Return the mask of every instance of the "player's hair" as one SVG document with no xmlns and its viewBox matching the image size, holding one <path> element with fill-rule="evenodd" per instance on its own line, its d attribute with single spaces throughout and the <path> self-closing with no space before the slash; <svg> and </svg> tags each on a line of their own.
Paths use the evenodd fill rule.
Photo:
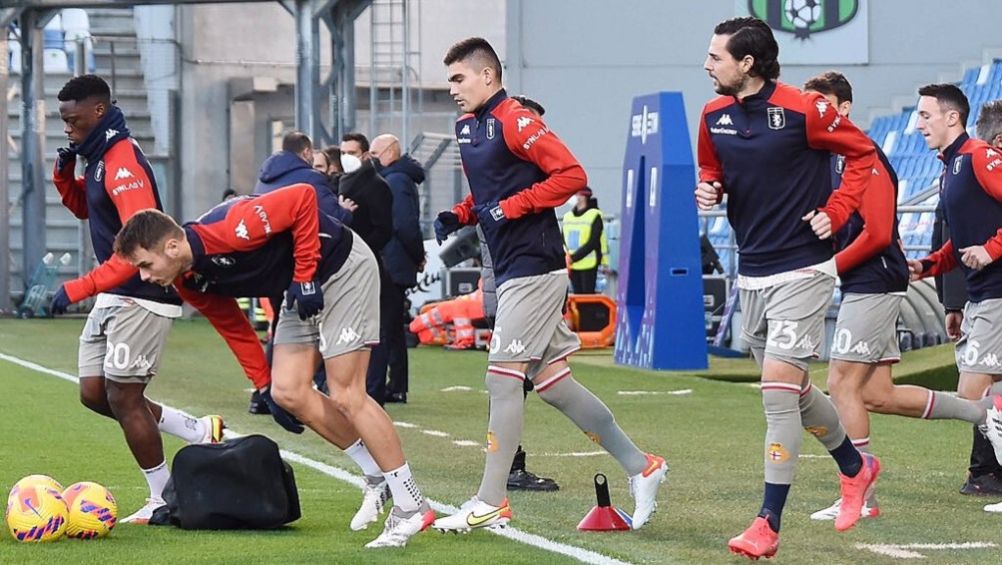
<svg viewBox="0 0 1002 565">
<path fill-rule="evenodd" d="M 57 99 L 62 102 L 74 101 L 79 102 L 94 98 L 106 104 L 111 104 L 111 93 L 110 88 L 106 81 L 97 75 L 89 74 L 79 76 L 75 77 L 66 82 L 57 95 Z"/>
<path fill-rule="evenodd" d="M 815 91 L 824 95 L 834 95 L 839 103 L 853 101 L 852 90 L 852 86 L 844 75 L 837 71 L 832 70 L 823 73 L 807 80 L 804 85 L 804 90 Z"/>
<path fill-rule="evenodd" d="M 339 172 L 344 172 L 340 162 L 341 154 L 339 147 L 335 145 L 331 145 L 324 148 L 323 149 L 324 154 L 327 156 L 329 163 L 333 165 L 337 168 Z"/>
<path fill-rule="evenodd" d="M 976 133 L 979 138 L 991 144 L 998 135 L 1002 134 L 1002 99 L 999 99 L 987 102 L 982 106 L 978 117 L 976 121 Z"/>
<path fill-rule="evenodd" d="M 533 110 L 541 116 L 545 115 L 545 108 L 538 102 L 524 95 L 517 95 L 510 97 L 512 98 L 520 103 L 524 107 Z"/>
<path fill-rule="evenodd" d="M 182 228 L 168 215 L 156 209 L 147 209 L 138 212 L 130 218 L 116 236 L 114 243 L 114 252 L 123 257 L 130 257 L 139 247 L 151 251 L 168 236 L 184 237 L 184 233 Z"/>
<path fill-rule="evenodd" d="M 502 66 L 496 52 L 487 40 L 480 37 L 471 37 L 460 41 L 451 46 L 444 59 L 444 65 L 450 65 L 456 62 L 476 59 L 478 72 L 485 67 L 493 68 L 498 81 L 502 81 Z"/>
<path fill-rule="evenodd" d="M 363 152 L 368 152 L 370 148 L 370 144 L 368 138 L 364 134 L 357 132 L 352 132 L 342 135 L 342 142 L 353 141 L 358 142 Z"/>
<path fill-rule="evenodd" d="M 738 17 L 719 23 L 714 30 L 714 35 L 730 35 L 726 47 L 728 51 L 734 58 L 739 60 L 749 55 L 753 57 L 754 63 L 750 74 L 760 77 L 766 80 L 776 80 L 780 74 L 780 65 L 778 61 L 779 48 L 771 29 L 764 21 L 751 17 Z"/>
<path fill-rule="evenodd" d="M 941 107 L 946 107 L 947 109 L 959 112 L 960 116 L 961 125 L 965 127 L 967 122 L 970 111 L 970 106 L 967 98 L 960 88 L 953 84 L 945 83 L 939 84 L 929 84 L 922 87 L 918 90 L 919 96 L 927 96 L 935 98 Z"/>
<path fill-rule="evenodd" d="M 282 142 L 282 150 L 299 155 L 308 149 L 312 149 L 313 145 L 311 140 L 308 135 L 300 131 L 292 131 L 284 136 Z"/>
</svg>

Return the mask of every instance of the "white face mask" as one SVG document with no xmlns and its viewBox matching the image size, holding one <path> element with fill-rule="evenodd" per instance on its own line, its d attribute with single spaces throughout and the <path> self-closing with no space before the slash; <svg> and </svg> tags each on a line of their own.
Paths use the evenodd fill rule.
<svg viewBox="0 0 1002 565">
<path fill-rule="evenodd" d="M 340 157 L 341 166 L 346 174 L 357 171 L 362 165 L 362 161 L 358 157 L 348 154 L 342 154 Z"/>
</svg>

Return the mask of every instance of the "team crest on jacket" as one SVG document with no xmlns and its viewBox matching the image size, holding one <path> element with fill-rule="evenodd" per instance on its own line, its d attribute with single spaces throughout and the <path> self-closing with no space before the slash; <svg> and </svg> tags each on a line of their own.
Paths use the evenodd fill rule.
<svg viewBox="0 0 1002 565">
<path fill-rule="evenodd" d="M 835 167 L 836 173 L 840 175 L 843 174 L 845 167 L 845 157 L 839 154 L 836 158 Z"/>
<path fill-rule="evenodd" d="M 777 130 L 783 129 L 785 126 L 785 110 L 781 107 L 770 107 L 767 109 L 768 117 L 768 124 L 770 129 Z"/>
<path fill-rule="evenodd" d="M 103 159 L 98 164 L 95 170 L 94 175 L 94 179 L 96 182 L 100 182 L 103 180 L 105 167 Z"/>
<path fill-rule="evenodd" d="M 487 139 L 494 139 L 496 134 L 496 118 L 489 118 L 486 123 L 486 135 Z"/>
<path fill-rule="evenodd" d="M 963 154 L 955 158 L 953 166 L 953 174 L 955 175 L 959 174 L 962 166 L 963 160 Z"/>
<path fill-rule="evenodd" d="M 229 268 L 236 264 L 236 260 L 231 257 L 223 255 L 212 256 L 212 262 L 218 266 L 224 268 Z"/>
</svg>

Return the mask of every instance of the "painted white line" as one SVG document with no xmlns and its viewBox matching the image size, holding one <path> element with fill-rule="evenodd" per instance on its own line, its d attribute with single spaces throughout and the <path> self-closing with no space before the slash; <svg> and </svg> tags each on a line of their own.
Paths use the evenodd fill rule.
<svg viewBox="0 0 1002 565">
<path fill-rule="evenodd" d="M 692 394 L 693 390 L 691 389 L 681 389 L 683 390 L 667 391 L 617 391 L 617 395 L 632 396 L 657 395 L 664 395 L 683 396 Z"/>
<path fill-rule="evenodd" d="M 855 545 L 856 549 L 867 550 L 877 554 L 902 559 L 923 559 L 927 557 L 923 554 L 913 550 L 952 550 L 975 549 L 988 549 L 998 547 L 994 542 L 965 542 L 963 543 L 943 543 L 939 544 L 933 543 L 889 544 L 864 544 L 860 543 Z"/>
<path fill-rule="evenodd" d="M 481 444 L 479 442 L 468 440 L 454 440 L 452 443 L 455 445 L 462 447 L 480 447 Z"/>
<path fill-rule="evenodd" d="M 534 456 L 555 457 L 589 457 L 603 455 L 607 454 L 607 452 L 603 450 L 603 451 L 580 452 L 560 453 L 550 453 L 534 454 Z"/>
<path fill-rule="evenodd" d="M 439 390 L 442 392 L 471 392 L 475 390 L 471 387 L 465 386 L 451 386 Z"/>
<path fill-rule="evenodd" d="M 799 454 L 797 458 L 806 459 L 830 459 L 832 456 L 829 454 L 824 455 L 820 454 Z"/>
<path fill-rule="evenodd" d="M 551 552 L 567 556 L 592 565 L 630 565 L 632 564 L 593 551 L 548 539 L 538 535 L 525 532 L 512 527 L 487 531 L 506 538 Z M 280 453 L 282 457 L 331 477 L 351 484 L 361 489 L 364 483 L 364 478 L 343 469 L 311 459 L 291 451 L 281 449 Z M 0 353 L 0 360 L 4 360 L 19 366 L 75 383 L 79 382 L 77 377 L 61 371 L 54 370 L 20 358 Z M 427 499 L 432 508 L 441 513 L 450 514 L 460 511 L 457 507 Z M 411 423 L 408 427 L 416 427 Z"/>
<path fill-rule="evenodd" d="M 438 437 L 449 437 L 450 434 L 446 432 L 436 430 L 422 429 L 421 433 L 431 436 Z"/>
<path fill-rule="evenodd" d="M 409 429 L 417 428 L 418 426 L 414 424 L 406 422 L 400 421 L 393 421 L 394 425 L 397 427 Z"/>
</svg>

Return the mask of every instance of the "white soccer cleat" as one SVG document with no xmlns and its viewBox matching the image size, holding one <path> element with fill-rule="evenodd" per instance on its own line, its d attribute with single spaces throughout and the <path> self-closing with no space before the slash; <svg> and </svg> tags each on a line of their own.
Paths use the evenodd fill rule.
<svg viewBox="0 0 1002 565">
<path fill-rule="evenodd" d="M 413 536 L 429 527 L 435 519 L 435 512 L 431 510 L 427 502 L 423 502 L 421 508 L 409 516 L 405 517 L 399 507 L 392 508 L 387 517 L 383 531 L 377 538 L 365 545 L 366 548 L 404 547 L 409 539 Z"/>
<path fill-rule="evenodd" d="M 363 500 L 360 507 L 353 517 L 350 523 L 351 530 L 355 531 L 359 531 L 367 528 L 369 524 L 375 522 L 383 511 L 385 504 L 391 497 L 388 482 L 384 480 L 378 483 L 372 484 L 366 479 L 365 485 L 363 491 Z"/>
<path fill-rule="evenodd" d="M 473 529 L 503 527 L 512 519 L 513 513 L 506 497 L 500 506 L 494 506 L 480 500 L 475 496 L 462 505 L 459 511 L 451 515 L 435 520 L 431 527 L 442 532 L 468 532 Z"/>
<path fill-rule="evenodd" d="M 147 498 L 144 506 L 131 515 L 119 521 L 121 523 L 145 525 L 148 524 L 154 512 L 161 507 L 166 505 L 165 501 L 161 498 Z"/>
<path fill-rule="evenodd" d="M 810 515 L 810 519 L 821 521 L 835 520 L 839 512 L 842 500 L 839 498 L 829 507 L 815 512 Z M 877 518 L 880 514 L 879 508 L 875 503 L 870 507 L 870 501 L 865 501 L 861 513 L 861 518 Z"/>
<path fill-rule="evenodd" d="M 648 522 L 651 516 L 657 509 L 657 502 L 656 497 L 661 483 L 665 481 L 668 471 L 668 466 L 663 457 L 647 454 L 647 466 L 644 471 L 629 478 L 630 492 L 635 502 L 635 507 L 632 517 L 632 528 L 635 530 L 639 529 Z"/>
<path fill-rule="evenodd" d="M 994 395 L 991 407 L 986 410 L 986 420 L 984 434 L 990 441 L 994 449 L 996 459 L 1002 464 L 1002 396 L 998 395 Z"/>
<path fill-rule="evenodd" d="M 208 415 L 198 420 L 204 425 L 204 431 L 202 439 L 197 443 L 203 443 L 214 444 L 222 442 L 225 428 L 224 422 L 222 417 L 218 415 Z"/>
<path fill-rule="evenodd" d="M 1000 503 L 990 504 L 984 506 L 984 511 L 994 513 L 1002 513 L 1002 502 L 998 502 Z"/>
</svg>

